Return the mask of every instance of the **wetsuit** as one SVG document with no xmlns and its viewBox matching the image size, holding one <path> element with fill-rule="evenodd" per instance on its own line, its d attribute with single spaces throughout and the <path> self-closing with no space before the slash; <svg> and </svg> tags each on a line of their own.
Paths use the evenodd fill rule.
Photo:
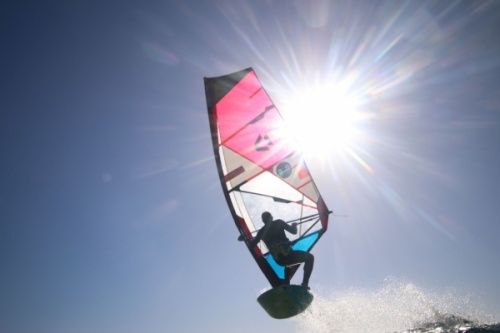
<svg viewBox="0 0 500 333">
<path fill-rule="evenodd" d="M 291 270 L 290 267 L 304 262 L 304 276 L 303 285 L 307 286 L 313 267 L 314 259 L 313 255 L 308 252 L 295 250 L 291 249 L 291 244 L 285 233 L 286 230 L 293 234 L 297 234 L 297 227 L 289 225 L 282 220 L 278 219 L 264 225 L 264 227 L 260 229 L 250 245 L 255 246 L 261 239 L 265 243 L 276 262 L 280 265 L 285 267 L 285 283 L 289 283 Z"/>
</svg>

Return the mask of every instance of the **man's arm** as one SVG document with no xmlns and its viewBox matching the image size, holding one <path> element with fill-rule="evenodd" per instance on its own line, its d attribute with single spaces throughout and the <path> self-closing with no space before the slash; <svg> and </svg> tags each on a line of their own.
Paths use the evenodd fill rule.
<svg viewBox="0 0 500 333">
<path fill-rule="evenodd" d="M 293 234 L 297 234 L 298 230 L 297 227 L 297 223 L 293 223 L 290 225 L 283 221 L 282 221 L 284 225 L 284 229 Z"/>
<path fill-rule="evenodd" d="M 249 243 L 249 247 L 252 248 L 254 247 L 259 243 L 260 239 L 260 233 L 258 233 L 255 238 L 250 241 Z"/>
<path fill-rule="evenodd" d="M 261 239 L 262 231 L 264 229 L 260 229 L 255 238 L 251 239 L 248 244 L 250 248 L 252 248 L 256 245 L 258 244 Z M 244 235 L 240 235 L 238 238 L 238 241 L 242 241 L 246 239 Z"/>
</svg>

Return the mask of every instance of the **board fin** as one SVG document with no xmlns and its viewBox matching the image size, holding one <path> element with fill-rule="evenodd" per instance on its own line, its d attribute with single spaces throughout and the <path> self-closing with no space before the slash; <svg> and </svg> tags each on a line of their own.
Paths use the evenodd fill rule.
<svg viewBox="0 0 500 333">
<path fill-rule="evenodd" d="M 271 289 L 260 295 L 257 299 L 258 302 L 271 317 L 277 319 L 284 319 L 292 317 L 301 313 L 310 305 L 313 299 L 313 296 L 307 288 L 299 285 L 283 285 Z"/>
</svg>

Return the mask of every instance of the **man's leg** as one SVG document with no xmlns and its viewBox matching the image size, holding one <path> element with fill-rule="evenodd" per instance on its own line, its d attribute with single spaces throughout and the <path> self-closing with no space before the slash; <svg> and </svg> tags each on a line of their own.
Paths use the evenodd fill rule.
<svg viewBox="0 0 500 333">
<path fill-rule="evenodd" d="M 314 257 L 311 253 L 303 251 L 291 251 L 288 255 L 286 259 L 287 266 L 285 268 L 285 279 L 290 280 L 291 265 L 292 267 L 296 264 L 304 263 L 304 270 L 302 286 L 303 286 L 308 288 L 309 280 L 313 269 L 314 261 Z"/>
<path fill-rule="evenodd" d="M 314 261 L 314 256 L 311 254 L 307 252 L 303 252 L 307 254 L 307 258 L 305 261 L 304 268 L 304 272 L 302 286 L 309 288 L 309 280 L 313 269 Z"/>
</svg>

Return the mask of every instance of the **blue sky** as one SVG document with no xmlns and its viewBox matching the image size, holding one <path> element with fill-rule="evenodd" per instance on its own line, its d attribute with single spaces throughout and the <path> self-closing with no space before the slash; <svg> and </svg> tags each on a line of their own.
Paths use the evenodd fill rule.
<svg viewBox="0 0 500 333">
<path fill-rule="evenodd" d="M 294 332 L 296 322 L 269 319 L 254 299 L 268 284 L 246 249 L 238 241 L 219 183 L 211 145 L 202 77 L 218 76 L 252 66 L 286 119 L 286 102 L 311 87 L 346 81 L 349 94 L 357 96 L 359 108 L 369 117 L 356 123 L 357 138 L 334 150 L 334 136 L 317 134 L 321 143 L 306 153 L 308 164 L 328 206 L 336 213 L 349 216 L 333 218 L 328 232 L 314 249 L 316 264 L 311 280 L 312 289 L 379 288 L 389 276 L 435 290 L 452 288 L 478 296 L 492 313 L 500 313 L 500 251 L 498 213 L 500 178 L 499 82 L 500 60 L 497 36 L 500 8 L 495 1 L 472 2 L 432 1 L 414 2 L 272 1 L 11 1 L 1 6 L 0 27 L 2 46 L 0 72 L 0 331 L 5 332 L 246 332 L 257 331 Z M 315 124 L 305 111 L 299 117 Z"/>
</svg>

